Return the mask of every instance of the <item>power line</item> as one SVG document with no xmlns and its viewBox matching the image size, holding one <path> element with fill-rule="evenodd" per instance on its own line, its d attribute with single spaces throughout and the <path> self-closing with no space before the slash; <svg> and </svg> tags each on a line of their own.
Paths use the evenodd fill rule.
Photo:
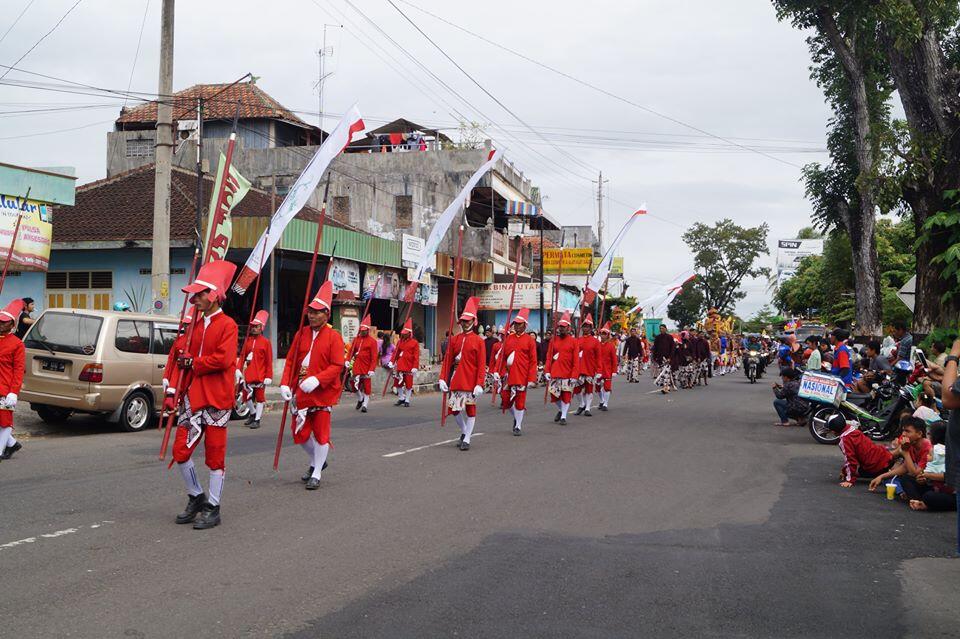
<svg viewBox="0 0 960 639">
<path fill-rule="evenodd" d="M 52 34 L 67 17 L 83 0 L 77 0 L 61 17 L 51 29 L 42 36 L 22 55 L 11 66 L 15 66 L 20 62 L 51 34 Z M 10 70 L 9 68 L 0 76 L 0 80 L 4 79 Z"/>
<path fill-rule="evenodd" d="M 546 64 L 470 30 L 418 6 L 406 0 L 399 0 L 404 3 L 446 24 L 524 60 L 619 101 L 699 133 L 737 146 L 741 146 L 732 139 L 717 135 L 681 120 L 638 103 L 554 67 Z M 759 150 L 742 147 L 748 150 L 783 164 L 797 168 L 802 168 L 802 166 L 777 157 Z M 387 1 L 393 4 L 392 0 Z"/>
<path fill-rule="evenodd" d="M 127 92 L 129 92 L 131 87 L 134 74 L 141 46 L 142 38 L 151 0 L 147 0 L 143 16 L 140 27 L 135 54 L 134 56 L 128 81 Z M 127 100 L 125 97 L 122 108 L 126 106 Z"/>
<path fill-rule="evenodd" d="M 0 42 L 1 44 L 6 37 L 12 30 L 35 1 L 36 0 L 30 0 L 28 2 L 20 13 L 0 38 Z"/>
</svg>

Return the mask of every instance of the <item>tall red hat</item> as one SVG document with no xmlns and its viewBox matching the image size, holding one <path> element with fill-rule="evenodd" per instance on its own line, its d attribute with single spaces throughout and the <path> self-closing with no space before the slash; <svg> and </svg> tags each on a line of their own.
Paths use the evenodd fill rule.
<svg viewBox="0 0 960 639">
<path fill-rule="evenodd" d="M 359 328 L 359 330 L 370 330 L 372 322 L 369 313 L 362 318 Z"/>
<path fill-rule="evenodd" d="M 587 313 L 583 319 L 582 323 L 585 325 L 593 326 L 594 324 L 593 317 L 592 319 L 592 315 L 593 314 Z"/>
<path fill-rule="evenodd" d="M 10 321 L 17 322 L 25 306 L 23 299 L 15 299 L 0 311 L 0 322 L 5 322 Z"/>
<path fill-rule="evenodd" d="M 468 298 L 459 319 L 462 320 L 476 320 L 478 310 L 479 298 L 473 296 Z"/>
<path fill-rule="evenodd" d="M 261 327 L 265 326 L 269 318 L 269 313 L 264 310 L 259 310 L 255 315 L 252 324 L 260 325 Z"/>
<path fill-rule="evenodd" d="M 514 318 L 512 323 L 520 323 L 527 324 L 529 316 L 529 309 L 525 308 L 521 308 L 518 312 Z"/>
<path fill-rule="evenodd" d="M 214 260 L 203 265 L 200 269 L 194 282 L 184 287 L 182 291 L 192 295 L 209 289 L 217 295 L 220 300 L 225 299 L 229 287 L 237 268 L 236 264 L 223 260 Z"/>
<path fill-rule="evenodd" d="M 413 323 L 411 319 L 407 319 L 404 324 L 401 333 L 407 333 L 412 334 Z"/>
<path fill-rule="evenodd" d="M 602 327 L 600 332 L 603 333 L 603 332 L 610 333 L 612 329 L 612 323 L 608 320 Z"/>
<path fill-rule="evenodd" d="M 570 311 L 565 311 L 557 323 L 558 326 L 571 326 L 571 315 Z"/>
<path fill-rule="evenodd" d="M 332 310 L 333 282 L 327 279 L 320 287 L 317 293 L 313 299 L 308 305 L 308 308 L 316 310 L 327 310 L 328 312 Z"/>
</svg>

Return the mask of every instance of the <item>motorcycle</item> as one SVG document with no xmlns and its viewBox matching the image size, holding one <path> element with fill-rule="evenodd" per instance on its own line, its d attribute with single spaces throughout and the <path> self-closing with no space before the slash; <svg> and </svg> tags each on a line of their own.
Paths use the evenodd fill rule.
<svg viewBox="0 0 960 639">
<path fill-rule="evenodd" d="M 749 350 L 744 358 L 744 366 L 745 374 L 749 379 L 751 384 L 755 383 L 762 373 L 761 359 L 759 351 L 754 350 Z"/>
<path fill-rule="evenodd" d="M 900 435 L 900 414 L 906 408 L 911 406 L 916 396 L 916 389 L 911 386 L 899 387 L 890 379 L 874 385 L 870 393 L 862 394 L 849 392 L 844 389 L 838 393 L 838 402 L 833 404 L 810 399 L 813 404 L 812 412 L 808 425 L 811 434 L 815 441 L 822 444 L 835 444 L 840 436 L 826 427 L 827 421 L 835 414 L 841 414 L 846 421 L 855 421 L 858 429 L 874 441 L 886 441 Z"/>
</svg>

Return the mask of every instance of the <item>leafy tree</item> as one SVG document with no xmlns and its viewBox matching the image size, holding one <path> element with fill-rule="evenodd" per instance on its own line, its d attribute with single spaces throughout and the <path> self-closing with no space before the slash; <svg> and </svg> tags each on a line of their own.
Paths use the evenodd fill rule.
<svg viewBox="0 0 960 639">
<path fill-rule="evenodd" d="M 691 327 L 704 317 L 706 309 L 704 294 L 695 283 L 685 287 L 670 303 L 667 310 L 668 317 L 676 323 L 678 327 Z"/>
<path fill-rule="evenodd" d="M 724 219 L 711 226 L 697 222 L 684 233 L 683 238 L 694 254 L 694 264 L 698 275 L 697 286 L 703 295 L 706 308 L 715 308 L 725 314 L 732 312 L 734 305 L 747 294 L 739 288 L 745 277 L 769 276 L 770 268 L 755 266 L 759 256 L 769 254 L 767 239 L 769 227 L 766 223 L 750 228 L 741 227 L 729 219 Z"/>
<path fill-rule="evenodd" d="M 742 322 L 742 331 L 746 333 L 758 333 L 762 331 L 774 326 L 780 318 L 768 305 L 764 305 L 749 319 Z"/>
<path fill-rule="evenodd" d="M 800 229 L 796 235 L 796 239 L 819 239 L 823 237 L 823 233 L 816 228 L 812 226 L 808 226 Z"/>
</svg>

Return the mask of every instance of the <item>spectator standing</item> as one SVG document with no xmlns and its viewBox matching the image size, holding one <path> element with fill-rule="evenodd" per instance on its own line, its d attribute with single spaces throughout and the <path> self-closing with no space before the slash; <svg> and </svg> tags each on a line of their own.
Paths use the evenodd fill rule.
<svg viewBox="0 0 960 639">
<path fill-rule="evenodd" d="M 960 362 L 960 339 L 956 339 L 953 344 L 949 354 L 945 361 L 942 399 L 944 408 L 951 410 L 946 440 L 946 457 L 944 483 L 955 490 L 958 507 L 960 507 L 960 381 L 958 381 L 958 362 Z M 958 535 L 957 552 L 960 556 L 960 508 L 958 508 L 957 529 Z"/>
<path fill-rule="evenodd" d="M 22 339 L 29 328 L 35 321 L 30 315 L 35 309 L 35 304 L 33 299 L 29 297 L 22 298 L 23 304 L 23 309 L 20 314 L 17 323 L 15 335 Z"/>
<path fill-rule="evenodd" d="M 913 344 L 913 335 L 907 330 L 906 323 L 902 321 L 896 321 L 893 326 L 893 336 L 897 341 L 896 362 L 907 361 L 909 366 L 911 351 Z"/>
</svg>

